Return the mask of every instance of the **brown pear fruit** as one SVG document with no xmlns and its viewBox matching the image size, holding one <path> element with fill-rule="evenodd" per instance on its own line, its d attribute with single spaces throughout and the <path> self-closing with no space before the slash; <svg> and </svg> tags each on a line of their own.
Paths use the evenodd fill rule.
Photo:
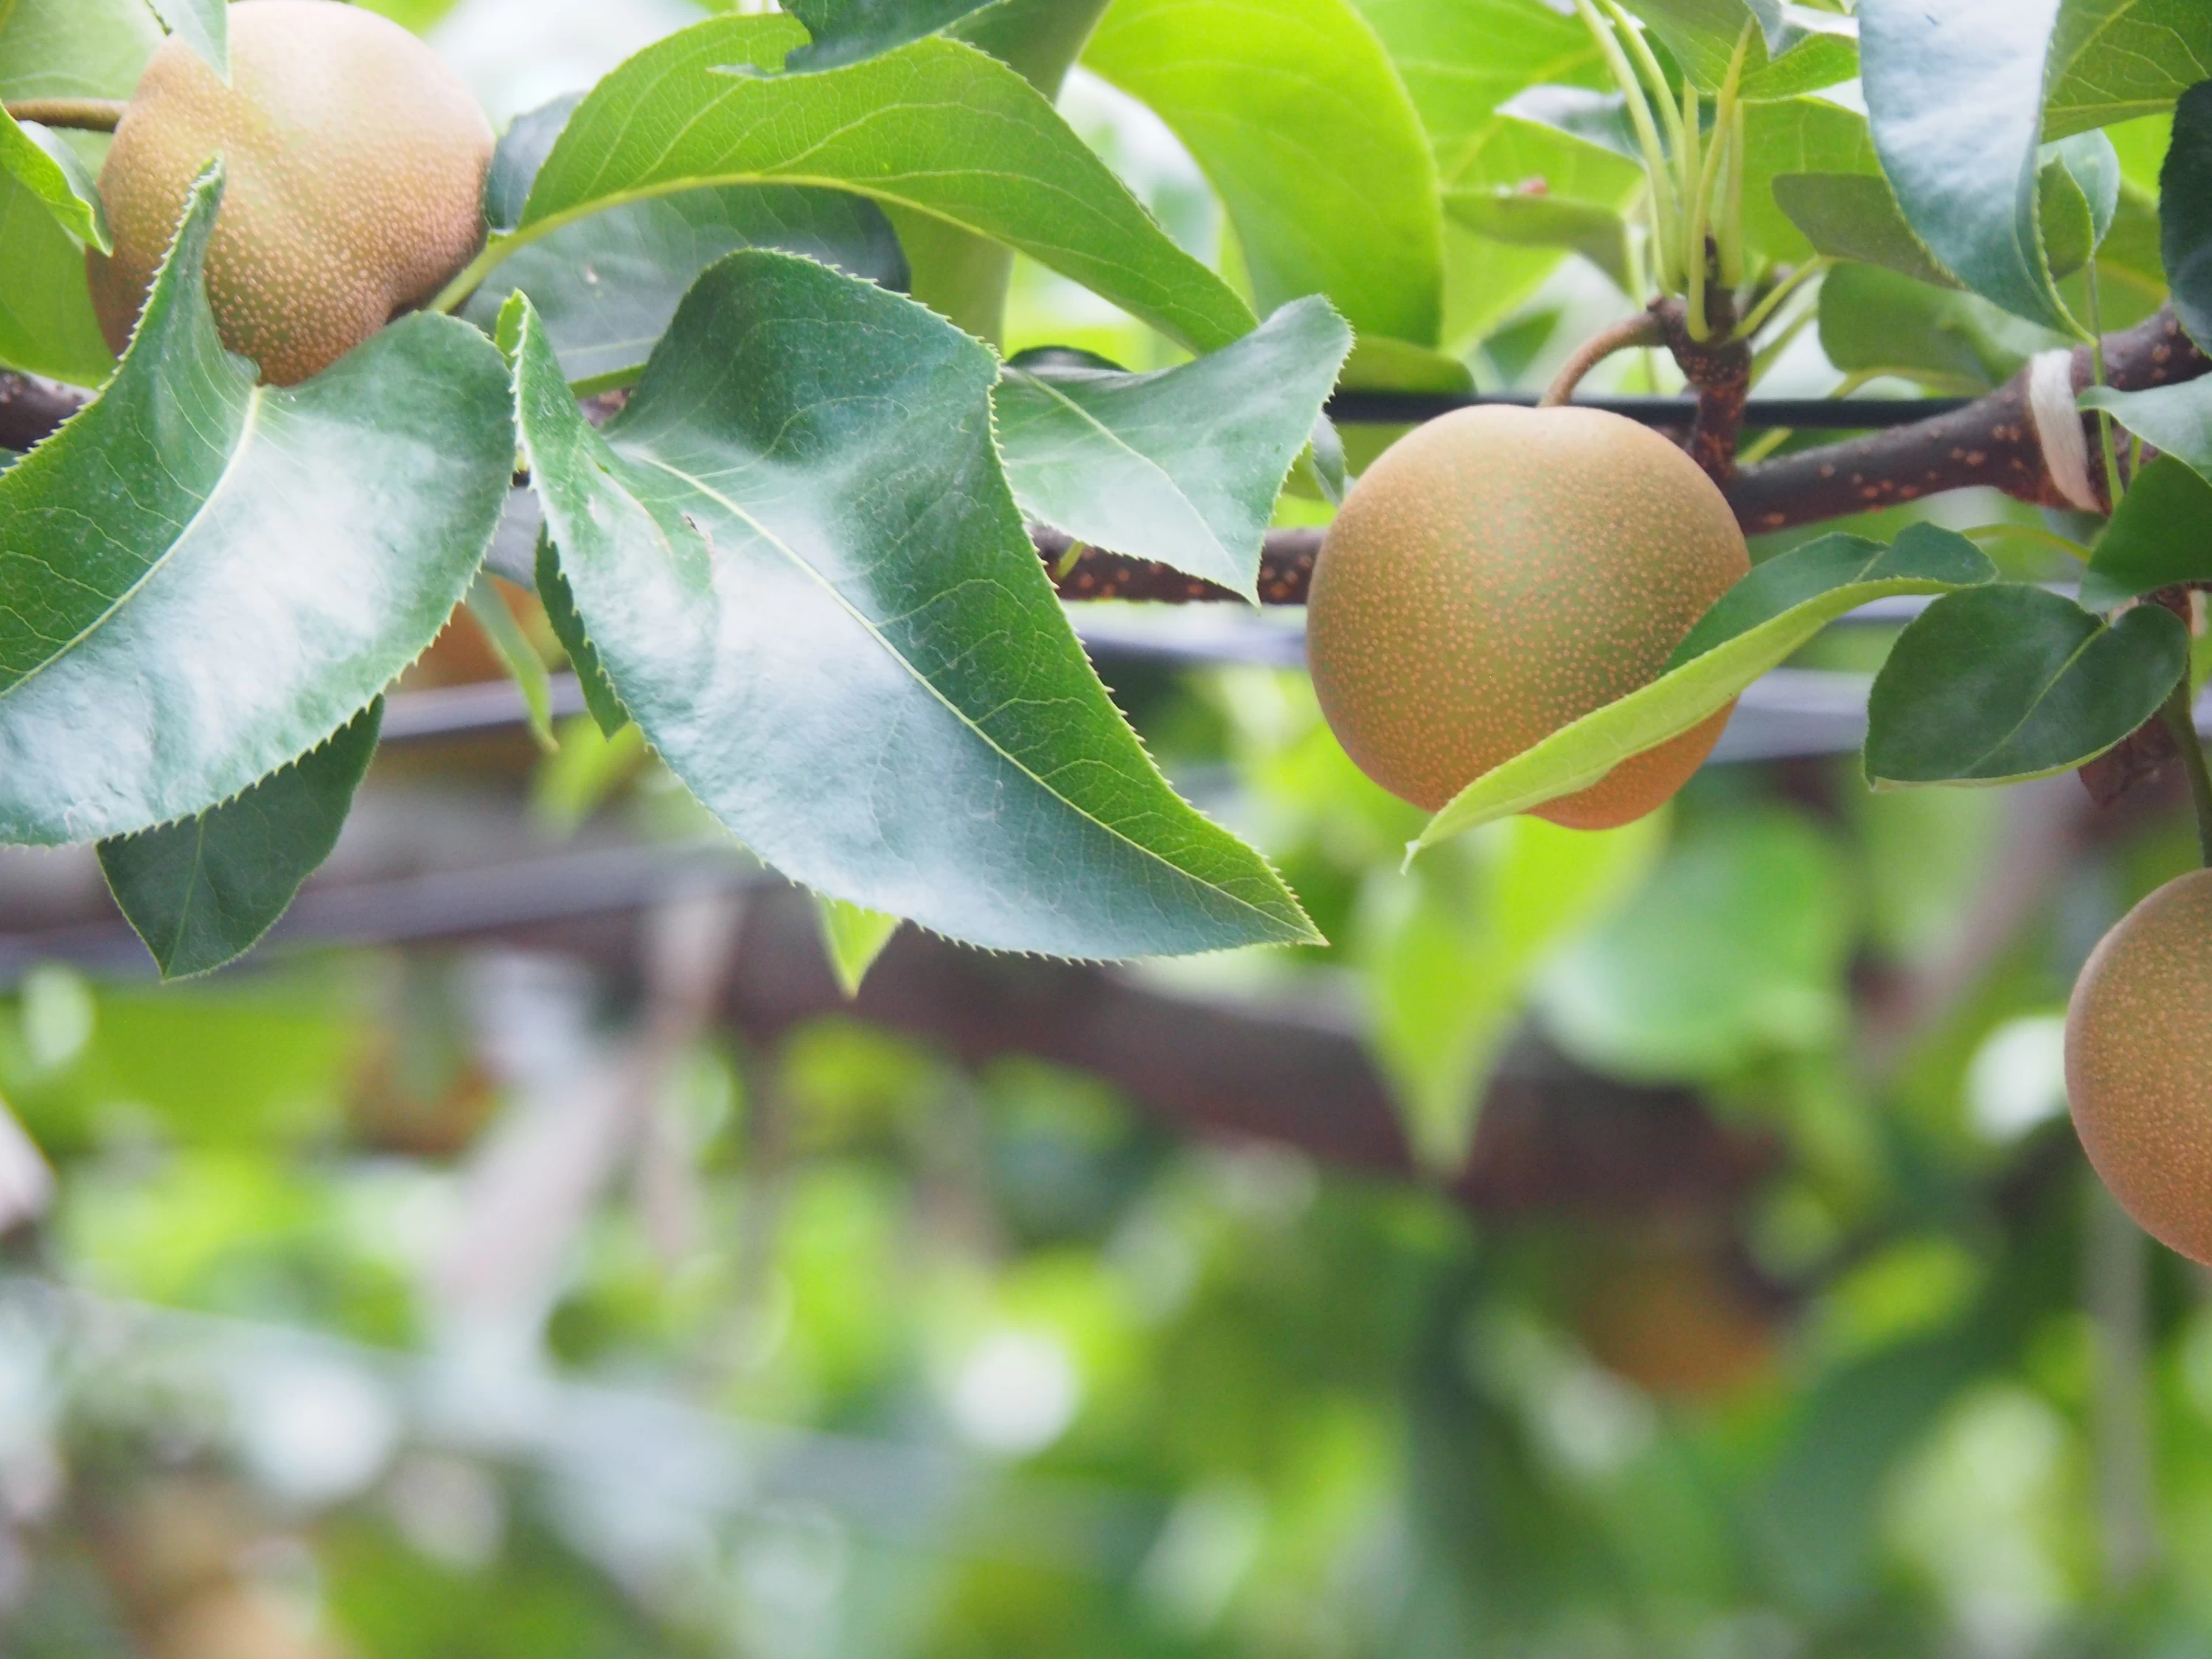
<svg viewBox="0 0 2212 1659">
<path fill-rule="evenodd" d="M 2185 1256 L 2212 1265 L 2212 871 L 2198 870 L 2170 881 L 2135 906 L 2100 942 L 2077 978 L 2067 1015 L 2065 1058 L 2067 1091 L 2076 1132 L 2094 1168 L 2124 1209 L 2144 1230 Z"/>
<path fill-rule="evenodd" d="M 1750 568 L 1745 540 L 1721 491 L 1677 446 L 1618 415 L 1578 408 L 1528 409 L 1493 405 L 1458 410 L 1416 428 L 1386 451 L 1356 483 L 1326 534 L 1310 586 L 1307 650 L 1316 690 L 1328 724 L 1356 764 L 1382 787 L 1431 811 L 1444 806 L 1465 785 L 1584 714 L 1650 682 L 1705 611 Z M 1610 828 L 1644 815 L 1670 798 L 1704 760 L 1729 717 L 1723 708 L 1689 732 L 1621 763 L 1597 783 L 1534 809 L 1538 815 L 1576 829 Z"/>
<path fill-rule="evenodd" d="M 285 386 L 311 378 L 380 329 L 395 313 L 429 300 L 471 258 L 484 239 L 481 195 L 495 141 L 488 121 L 465 84 L 414 35 L 375 13 L 328 0 L 240 0 L 228 7 L 229 85 L 185 42 L 173 35 L 152 57 L 122 117 L 99 179 L 115 251 L 87 254 L 94 306 L 112 349 L 122 351 L 180 219 L 191 185 L 211 157 L 223 157 L 227 186 L 208 252 L 207 294 L 224 344 L 256 362 L 265 381 Z"/>
</svg>

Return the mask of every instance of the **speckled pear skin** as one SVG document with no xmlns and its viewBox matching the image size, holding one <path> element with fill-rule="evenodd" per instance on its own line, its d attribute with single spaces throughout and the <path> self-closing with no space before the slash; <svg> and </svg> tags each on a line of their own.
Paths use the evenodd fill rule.
<svg viewBox="0 0 2212 1659">
<path fill-rule="evenodd" d="M 173 35 L 155 52 L 119 124 L 99 181 L 115 248 L 112 258 L 87 254 L 94 306 L 112 349 L 121 353 L 181 214 L 191 182 L 218 151 L 226 161 L 226 191 L 208 255 L 208 293 L 224 344 L 258 363 L 264 381 L 288 386 L 312 377 L 380 329 L 398 311 L 426 301 L 471 258 L 484 240 L 481 192 L 495 143 L 489 124 L 465 83 L 412 34 L 375 13 L 326 0 L 242 0 L 228 8 L 230 86 L 190 46 Z"/>
<path fill-rule="evenodd" d="M 1427 811 L 1439 810 L 1469 782 L 1581 716 L 1650 682 L 1707 607 L 1750 569 L 1745 540 L 1721 491 L 1683 452 L 1660 434 L 1619 416 L 1576 408 L 1535 410 L 1493 405 L 1459 410 L 1419 427 L 1385 452 L 1353 487 L 1326 535 L 1310 585 L 1308 644 L 1313 680 L 1325 718 L 1352 760 L 1381 786 Z M 1692 730 L 1621 763 L 1595 785 L 1534 809 L 1538 815 L 1577 830 L 1614 827 L 1648 813 L 1674 794 L 1710 752 L 1729 714 L 1724 708 Z"/>
<path fill-rule="evenodd" d="M 2137 904 L 2096 946 L 2077 979 L 2066 1018 L 2065 1074 L 2073 1120 L 2084 1150 L 2100 1178 L 2137 1224 L 2173 1249 L 2201 1263 L 2212 1264 L 2212 871 L 2197 870 L 2171 881 Z"/>
</svg>

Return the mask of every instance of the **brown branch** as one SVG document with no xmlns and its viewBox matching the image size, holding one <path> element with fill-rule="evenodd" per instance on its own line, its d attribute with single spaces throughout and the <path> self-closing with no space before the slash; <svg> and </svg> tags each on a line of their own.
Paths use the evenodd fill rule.
<svg viewBox="0 0 2212 1659">
<path fill-rule="evenodd" d="M 0 448 L 26 452 L 51 434 L 83 404 L 85 393 L 10 371 L 0 370 Z"/>
<path fill-rule="evenodd" d="M 6 114 L 19 122 L 32 122 L 50 127 L 103 132 L 114 132 L 126 107 L 122 100 L 70 98 L 45 98 L 5 101 Z"/>
<path fill-rule="evenodd" d="M 1562 367 L 1538 400 L 1538 408 L 1556 407 L 1568 403 L 1582 380 L 1597 363 L 1621 350 L 1666 343 L 1665 328 L 1656 309 L 1641 313 L 1610 325 L 1583 343 Z"/>
<path fill-rule="evenodd" d="M 1144 600 L 1174 603 L 1237 599 L 1232 592 L 1160 563 L 1085 545 L 1071 562 L 1067 555 L 1079 544 L 1061 532 L 1046 526 L 1032 526 L 1031 534 L 1042 558 L 1054 573 L 1055 587 L 1063 599 L 1075 600 L 1107 599 Z M 1284 605 L 1304 605 L 1322 533 L 1317 527 L 1269 531 L 1264 541 L 1258 587 L 1261 604 Z"/>
<path fill-rule="evenodd" d="M 1697 415 L 1686 447 L 1691 457 L 1725 491 L 1735 477 L 1736 446 L 1749 385 L 1752 355 L 1748 342 L 1730 339 L 1736 319 L 1729 291 L 1716 281 L 1710 285 L 1706 299 L 1709 337 L 1700 342 L 1688 332 L 1686 307 L 1678 299 L 1656 302 L 1653 307 L 1669 350 L 1697 398 Z"/>
<path fill-rule="evenodd" d="M 1748 532 L 1771 531 L 1905 502 L 1942 491 L 1986 484 L 2037 505 L 2068 506 L 2052 482 L 2028 406 L 2026 368 L 2001 387 L 1964 408 L 1914 424 L 1788 455 L 1741 473 L 1727 490 L 1740 522 Z M 2212 368 L 2212 364 L 2184 332 L 2169 307 L 2105 341 L 2106 378 L 2116 388 L 2134 390 L 2196 378 Z M 2085 343 L 2073 351 L 2072 380 L 2076 390 L 2091 383 L 2090 349 Z M 2089 452 L 2096 451 L 2096 438 L 2084 417 Z"/>
</svg>

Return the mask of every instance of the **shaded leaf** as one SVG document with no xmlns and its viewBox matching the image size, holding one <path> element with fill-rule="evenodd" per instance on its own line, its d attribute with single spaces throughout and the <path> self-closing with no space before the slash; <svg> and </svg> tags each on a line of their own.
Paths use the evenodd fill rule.
<svg viewBox="0 0 2212 1659">
<path fill-rule="evenodd" d="M 535 318 L 526 314 L 519 368 L 524 442 L 575 607 L 624 706 L 672 770 L 757 854 L 807 886 L 988 946 L 1096 957 L 1165 953 L 1313 937 L 1295 902 L 1262 860 L 1181 802 L 1161 779 L 1092 675 L 1025 533 L 992 443 L 989 398 L 997 368 L 988 350 L 913 302 L 787 255 L 752 250 L 719 261 L 689 294 L 625 410 L 597 433 L 582 421 Z"/>
<path fill-rule="evenodd" d="M 2107 611 L 2130 599 L 2180 582 L 2212 580 L 2212 483 L 2175 457 L 2161 454 L 2134 477 L 2099 538 L 2081 586 L 2080 604 L 2092 611 Z"/>
<path fill-rule="evenodd" d="M 587 710 L 605 736 L 614 738 L 629 722 L 628 714 L 608 678 L 575 608 L 574 599 L 549 537 L 541 528 L 537 547 L 535 571 L 537 587 L 551 626 L 577 676 Z"/>
<path fill-rule="evenodd" d="M 1974 295 L 1954 289 L 1938 289 L 1896 272 L 1850 263 L 1832 270 L 1822 278 L 1819 302 L 1819 328 L 1821 348 L 1835 368 L 1847 372 L 1886 369 L 1929 379 L 1960 391 L 1986 391 L 2003 382 L 2034 352 L 2068 343 L 2063 337 L 2015 317 Z"/>
<path fill-rule="evenodd" d="M 1608 207 L 1553 198 L 1547 193 L 1453 191 L 1445 197 L 1446 211 L 1475 234 L 1495 240 L 1527 246 L 1565 247 L 1585 256 L 1626 292 L 1633 290 L 1627 227 L 1622 214 Z"/>
<path fill-rule="evenodd" d="M 2003 584 L 1943 597 L 1912 622 L 1899 636 L 1871 688 L 1864 770 L 1873 787 L 2011 781 L 2071 769 L 2116 744 L 2154 715 L 2188 664 L 2189 633 L 2179 618 L 2157 605 L 2136 606 L 2110 625 L 2062 596 L 2027 585 Z"/>
<path fill-rule="evenodd" d="M 2212 340 L 2212 82 L 2193 87 L 2177 105 L 2172 140 L 2160 171 L 2160 252 L 2175 312 L 2192 339 L 2202 347 Z"/>
<path fill-rule="evenodd" d="M 1466 392 L 1474 390 L 1473 376 L 1463 361 L 1440 352 L 1383 336 L 1357 337 L 1339 375 L 1339 386 L 1349 389 Z"/>
<path fill-rule="evenodd" d="M 716 258 L 740 248 L 763 246 L 803 255 L 895 289 L 904 289 L 909 274 L 896 234 L 874 203 L 844 192 L 783 185 L 729 185 L 691 191 L 628 204 L 580 219 L 523 246 L 491 270 L 461 313 L 490 332 L 509 294 L 527 292 L 569 377 L 580 391 L 597 391 L 633 380 L 696 275 Z"/>
<path fill-rule="evenodd" d="M 815 893 L 814 897 L 826 955 L 842 991 L 847 999 L 856 997 L 871 967 L 902 924 L 901 918 Z"/>
<path fill-rule="evenodd" d="M 222 804 L 188 819 L 100 842 L 97 854 L 113 896 L 167 980 L 207 971 L 244 955 L 284 913 L 303 881 L 330 855 L 377 747 L 383 704 L 380 697 L 316 749 Z"/>
<path fill-rule="evenodd" d="M 499 139 L 484 184 L 484 215 L 487 224 L 493 232 L 510 232 L 520 222 L 527 198 L 538 172 L 584 94 L 570 92 L 516 116 Z"/>
<path fill-rule="evenodd" d="M 303 753 L 353 716 L 430 642 L 461 597 L 497 523 L 514 453 L 509 381 L 497 350 L 466 324 L 425 313 L 402 319 L 306 385 L 284 389 L 256 385 L 253 365 L 222 349 L 200 279 L 221 180 L 213 168 L 198 183 L 125 359 L 105 392 L 0 481 L 0 840 L 48 843 L 106 838 L 205 811 Z"/>
<path fill-rule="evenodd" d="M 1466 830 L 1589 787 L 1627 758 L 1690 730 L 1727 704 L 1759 676 L 1785 660 L 1829 622 L 1875 599 L 1904 594 L 1941 593 L 1993 580 L 1997 572 L 1981 551 L 1956 533 L 1922 523 L 1910 526 L 1889 546 L 1843 533 L 1826 536 L 1763 562 L 1721 597 L 1677 648 L 1666 672 L 1650 684 L 1599 708 L 1471 782 L 1428 823 L 1411 850 L 1416 852 Z"/>
<path fill-rule="evenodd" d="M 1440 330 L 1443 251 L 1434 161 L 1415 106 L 1374 33 L 1346 0 L 1273 0 L 1258 15 L 1246 0 L 1113 0 L 1083 54 L 1084 65 L 1149 106 L 1176 133 L 1224 202 L 1262 313 L 1306 295 L 1324 294 L 1357 331 L 1433 345 Z"/>
<path fill-rule="evenodd" d="M 1255 600 L 1263 535 L 1286 473 L 1305 444 L 1352 341 L 1350 331 L 1322 298 L 1312 297 L 1285 306 L 1251 335 L 1194 362 L 1145 375 L 1045 364 L 1006 367 L 994 397 L 1000 443 L 1010 485 L 1023 510 L 1086 543 L 1168 563 Z"/>
<path fill-rule="evenodd" d="M 1253 327 L 1251 312 L 1217 276 L 1176 247 L 1038 92 L 1008 67 L 963 43 L 930 38 L 847 67 L 801 76 L 764 75 L 801 36 L 790 19 L 713 18 L 648 46 L 603 79 L 576 108 L 536 178 L 518 230 L 493 242 L 454 287 L 471 286 L 516 246 L 611 205 L 715 184 L 805 183 L 842 188 L 995 239 L 1068 276 L 1195 349 L 1212 349 Z"/>
<path fill-rule="evenodd" d="M 1586 88 L 1542 84 L 1527 88 L 1498 105 L 1499 112 L 1516 120 L 1549 128 L 1640 166 L 1643 156 L 1623 94 Z"/>
<path fill-rule="evenodd" d="M 1775 176 L 1771 186 L 1776 204 L 1818 252 L 1835 258 L 1865 262 L 1941 288 L 1957 288 L 1959 283 L 1940 265 L 1907 221 L 1887 179 L 1875 173 L 1790 173 Z"/>
<path fill-rule="evenodd" d="M 2186 465 L 2212 483 L 2212 377 L 2201 377 L 2171 385 L 2125 392 L 2108 386 L 2085 386 L 2076 398 L 2081 408 L 2106 410 L 2123 426 L 2167 456 Z"/>
<path fill-rule="evenodd" d="M 805 24 L 811 42 L 792 51 L 784 65 L 789 73 L 819 71 L 872 57 L 934 33 L 989 3 L 989 0 L 793 0 L 784 9 Z"/>
<path fill-rule="evenodd" d="M 35 124 L 27 126 L 0 108 L 0 168 L 46 207 L 73 240 L 110 253 L 112 246 L 100 196 L 92 174 L 77 155 L 46 129 Z"/>
</svg>

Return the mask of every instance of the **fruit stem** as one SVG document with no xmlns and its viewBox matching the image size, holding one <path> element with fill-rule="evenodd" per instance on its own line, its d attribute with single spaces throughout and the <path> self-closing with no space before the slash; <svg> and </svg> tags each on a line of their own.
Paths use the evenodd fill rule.
<svg viewBox="0 0 2212 1659">
<path fill-rule="evenodd" d="M 1664 331 L 1660 319 L 1649 310 L 1622 319 L 1590 337 L 1571 356 L 1539 399 L 1538 408 L 1559 407 L 1568 403 L 1580 381 L 1598 362 L 1620 350 L 1664 343 Z"/>
<path fill-rule="evenodd" d="M 126 106 L 121 100 L 68 98 L 46 98 L 5 101 L 5 112 L 14 121 L 34 123 L 49 127 L 102 132 L 114 132 Z"/>
<path fill-rule="evenodd" d="M 2197 828 L 2201 858 L 2207 867 L 2212 867 L 2212 770 L 2208 770 L 2204 748 L 2194 725 L 2191 676 L 2185 671 L 2161 709 L 2162 716 L 2178 746 L 2189 781 Z"/>
</svg>

